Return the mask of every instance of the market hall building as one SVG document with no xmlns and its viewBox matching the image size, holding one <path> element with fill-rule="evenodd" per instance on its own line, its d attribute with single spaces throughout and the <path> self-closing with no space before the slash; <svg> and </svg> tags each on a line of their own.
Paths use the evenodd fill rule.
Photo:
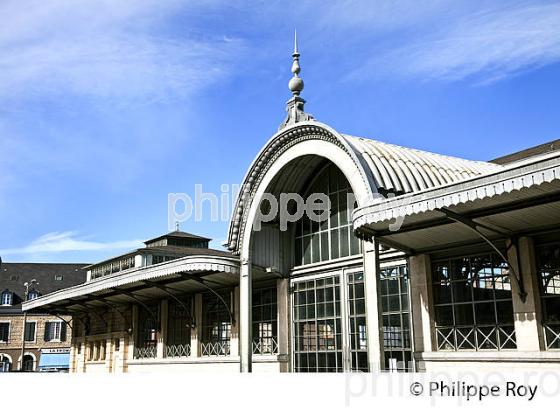
<svg viewBox="0 0 560 410">
<path fill-rule="evenodd" d="M 24 310 L 73 316 L 71 366 L 73 372 L 235 371 L 310 372 L 439 370 L 451 366 L 462 369 L 490 367 L 497 370 L 560 368 L 560 153 L 558 141 L 489 162 L 465 160 L 343 134 L 305 113 L 297 44 L 289 87 L 293 95 L 287 104 L 287 117 L 247 170 L 228 231 L 227 251 L 208 249 L 208 239 L 177 231 L 146 242 L 146 248 L 89 267 L 87 282 L 25 303 Z M 257 231 L 254 221 L 271 210 L 271 203 L 259 200 L 267 194 L 279 198 L 282 193 L 296 193 L 305 198 L 317 193 L 328 195 L 330 207 L 329 217 L 318 223 L 305 215 L 282 230 L 278 218 L 270 219 Z"/>
</svg>

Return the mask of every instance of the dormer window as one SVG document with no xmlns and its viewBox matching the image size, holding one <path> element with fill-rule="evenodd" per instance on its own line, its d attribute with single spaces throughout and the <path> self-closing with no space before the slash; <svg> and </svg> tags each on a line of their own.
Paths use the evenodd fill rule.
<svg viewBox="0 0 560 410">
<path fill-rule="evenodd" d="M 39 292 L 35 290 L 33 290 L 29 292 L 27 298 L 28 302 L 29 300 L 33 300 L 35 299 L 39 296 Z"/>
<path fill-rule="evenodd" d="M 2 291 L 0 303 L 4 306 L 11 306 L 13 301 L 13 293 L 8 290 Z"/>
</svg>

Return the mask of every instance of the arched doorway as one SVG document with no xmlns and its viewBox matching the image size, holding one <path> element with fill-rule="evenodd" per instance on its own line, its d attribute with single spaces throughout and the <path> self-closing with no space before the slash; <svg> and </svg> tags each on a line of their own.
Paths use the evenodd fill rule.
<svg viewBox="0 0 560 410">
<path fill-rule="evenodd" d="M 357 203 L 350 182 L 335 164 L 323 157 L 307 155 L 289 163 L 272 180 L 266 191 L 281 203 L 281 195 L 289 193 L 299 195 L 305 204 L 321 195 L 328 201 L 327 213 L 318 218 L 310 217 L 307 210 L 301 217 L 286 224 L 280 222 L 281 216 L 275 218 L 265 217 L 266 221 L 257 229 L 253 226 L 251 252 L 253 264 L 270 268 L 288 279 L 291 295 L 287 294 L 291 321 L 283 324 L 290 335 L 289 346 L 290 368 L 296 372 L 321 372 L 368 371 L 365 289 L 363 270 L 362 243 L 352 232 L 352 212 Z M 265 199 L 261 202 L 261 213 L 267 216 L 274 206 Z M 294 216 L 297 212 L 298 203 L 294 200 L 287 203 L 287 213 Z M 255 317 L 253 317 L 253 342 L 255 339 Z"/>
<path fill-rule="evenodd" d="M 10 358 L 6 355 L 1 355 L 0 358 L 0 372 L 9 372 L 11 369 L 11 363 Z"/>
<path fill-rule="evenodd" d="M 367 288 L 372 302 L 372 309 L 364 315 L 374 328 L 378 327 L 375 280 L 376 274 L 375 257 L 362 258 L 362 247 L 370 245 L 361 243 L 353 234 L 351 212 L 356 203 L 360 206 L 378 192 L 371 169 L 352 141 L 325 125 L 315 122 L 307 122 L 281 131 L 268 142 L 252 164 L 244 180 L 231 222 L 228 238 L 228 249 L 239 254 L 241 264 L 240 277 L 240 347 L 241 371 L 251 371 L 254 324 L 251 316 L 253 307 L 251 300 L 254 296 L 252 275 L 253 265 L 266 268 L 272 278 L 277 277 L 284 281 L 283 295 L 278 284 L 278 324 L 279 356 L 289 357 L 289 369 L 297 371 L 335 371 L 366 370 L 368 365 L 362 366 L 362 357 L 367 357 L 366 363 L 379 363 L 379 335 L 374 331 L 370 336 L 373 355 L 368 355 L 365 344 L 354 343 L 354 346 L 364 346 L 364 351 L 359 360 L 352 361 L 352 328 L 355 324 L 348 314 L 350 306 L 348 285 L 351 273 L 360 274 L 358 287 Z M 340 298 L 333 301 L 337 317 L 328 318 L 335 321 L 324 323 L 325 318 L 314 318 L 323 321 L 307 326 L 296 335 L 296 328 L 292 290 L 295 283 L 315 275 L 333 275 L 339 278 L 333 291 L 338 293 Z M 313 190 L 317 190 L 332 201 L 334 215 L 319 225 L 289 218 L 289 224 L 282 220 L 282 212 L 293 215 L 294 202 L 282 203 L 282 196 L 288 194 L 298 195 L 305 201 L 313 184 Z M 315 345 L 336 351 L 335 364 L 304 366 L 295 362 L 297 340 L 304 331 L 307 337 L 312 328 L 316 342 L 306 345 L 306 350 Z M 268 195 L 274 197 L 279 206 L 279 217 L 261 218 L 267 211 L 267 205 L 261 200 Z M 346 197 L 350 192 L 357 199 L 347 207 Z M 314 351 L 316 362 L 324 360 L 323 352 Z M 359 325 L 355 333 L 364 336 L 365 326 Z M 332 358 L 329 352 L 324 363 L 330 362 Z M 261 229 L 255 229 L 255 222 L 265 222 L 259 225 Z M 328 338 L 337 341 L 333 348 Z M 372 272 L 362 276 L 361 271 Z M 322 309 L 313 305 L 309 309 Z M 371 275 L 371 282 L 365 279 Z"/>
<path fill-rule="evenodd" d="M 33 372 L 35 369 L 35 358 L 30 354 L 26 353 L 23 357 L 22 366 L 22 371 L 27 372 Z"/>
</svg>

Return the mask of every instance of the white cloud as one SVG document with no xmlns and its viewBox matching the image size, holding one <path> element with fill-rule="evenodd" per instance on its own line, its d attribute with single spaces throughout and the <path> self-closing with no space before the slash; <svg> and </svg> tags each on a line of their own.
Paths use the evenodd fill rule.
<svg viewBox="0 0 560 410">
<path fill-rule="evenodd" d="M 420 7 L 418 0 L 374 0 L 348 0 L 335 2 L 327 2 L 318 7 L 316 2 L 306 2 L 310 10 L 314 8 L 314 13 L 319 15 L 319 21 L 322 27 L 329 26 L 333 28 L 346 30 L 353 29 L 366 30 L 370 32 L 393 30 L 434 19 L 450 11 L 449 2 L 445 0 L 423 0 Z M 453 7 L 461 7 L 460 2 L 456 2 Z"/>
<path fill-rule="evenodd" d="M 67 92 L 97 97 L 112 97 L 148 100 L 187 95 L 227 75 L 230 62 L 241 46 L 240 41 L 218 37 L 166 34 L 167 21 L 180 11 L 187 16 L 202 8 L 210 7 L 207 2 L 189 1 L 177 1 L 161 2 L 152 0 L 106 1 L 83 0 L 76 2 L 60 0 L 23 2 L 17 0 L 0 2 L 0 98 L 14 98 L 63 95 Z"/>
<path fill-rule="evenodd" d="M 486 83 L 510 77 L 524 71 L 560 61 L 560 3 L 552 4 L 528 5 L 524 2 L 468 14 L 448 20 L 442 25 L 436 25 L 433 30 L 381 55 L 374 56 L 360 69 L 352 73 L 351 77 L 362 77 L 381 72 L 385 74 L 399 74 L 409 77 L 421 77 L 422 79 L 452 81 L 467 79 L 480 83 Z"/>
<path fill-rule="evenodd" d="M 142 241 L 138 240 L 132 240 L 112 242 L 95 242 L 82 237 L 78 237 L 76 233 L 71 231 L 64 232 L 53 232 L 43 235 L 25 246 L 18 248 L 0 249 L 0 255 L 28 255 L 50 253 L 58 253 L 74 251 L 98 251 L 137 248 L 142 245 Z"/>
</svg>

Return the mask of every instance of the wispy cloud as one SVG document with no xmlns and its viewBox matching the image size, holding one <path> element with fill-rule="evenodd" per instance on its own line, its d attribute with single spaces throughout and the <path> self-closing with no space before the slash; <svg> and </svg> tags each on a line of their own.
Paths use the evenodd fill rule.
<svg viewBox="0 0 560 410">
<path fill-rule="evenodd" d="M 58 96 L 70 92 L 78 95 L 140 99 L 160 99 L 176 95 L 185 96 L 227 75 L 229 63 L 240 47 L 239 40 L 214 37 L 208 33 L 204 36 L 170 33 L 165 31 L 165 24 L 179 12 L 183 13 L 185 20 L 209 3 L 198 1 L 173 1 L 135 0 L 122 2 L 83 0 L 78 3 L 61 0 L 21 2 L 16 0 L 1 2 L 0 10 L 0 99 L 15 99 L 26 97 Z"/>
<path fill-rule="evenodd" d="M 76 251 L 100 251 L 128 249 L 141 246 L 142 242 L 139 240 L 132 240 L 112 242 L 97 242 L 89 240 L 87 238 L 78 236 L 76 232 L 67 231 L 65 232 L 53 232 L 43 235 L 25 246 L 17 248 L 0 249 L 0 255 L 4 256 L 11 255 L 28 255 L 50 253 L 48 254 Z"/>
<path fill-rule="evenodd" d="M 407 38 L 396 47 L 370 58 L 365 65 L 351 73 L 351 78 L 361 78 L 378 75 L 397 75 L 432 80 L 454 81 L 468 79 L 478 83 L 487 83 L 510 77 L 525 71 L 560 61 L 560 4 L 542 3 L 544 4 L 511 3 L 508 7 L 504 6 L 460 15 L 442 21 L 423 34 L 415 33 L 414 38 Z"/>
</svg>

